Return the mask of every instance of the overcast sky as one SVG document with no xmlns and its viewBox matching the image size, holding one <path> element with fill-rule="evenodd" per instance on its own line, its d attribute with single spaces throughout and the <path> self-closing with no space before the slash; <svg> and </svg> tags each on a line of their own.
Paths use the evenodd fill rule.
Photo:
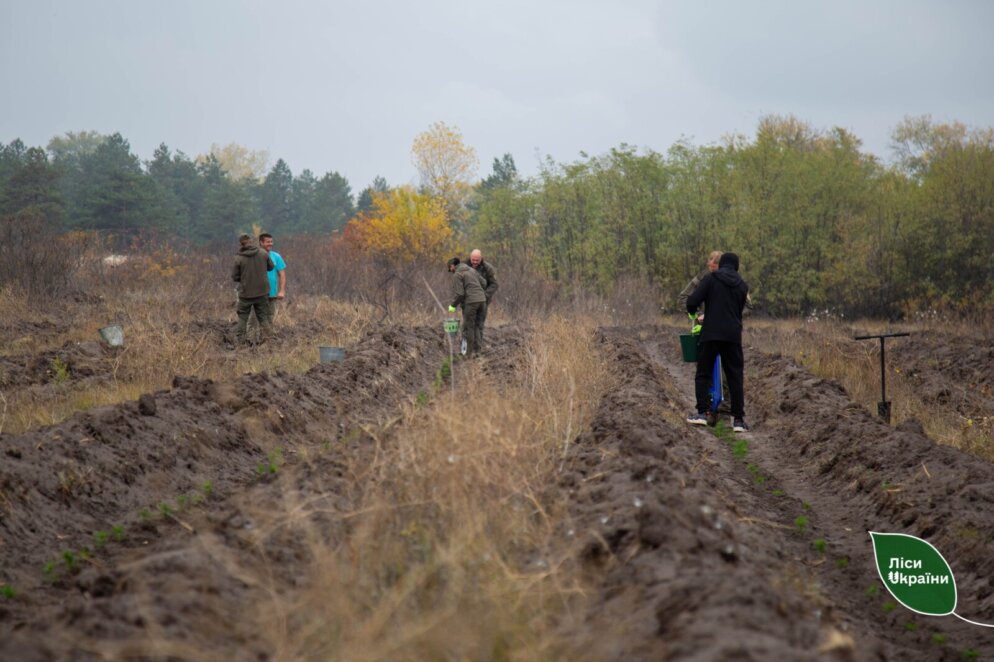
<svg viewBox="0 0 994 662">
<path fill-rule="evenodd" d="M 409 151 L 416 135 L 438 120 L 458 128 L 479 155 L 483 177 L 494 159 L 509 151 L 524 174 L 535 174 L 540 156 L 563 162 L 604 152 L 622 143 L 663 152 L 683 137 L 698 145 L 714 143 L 730 132 L 753 136 L 760 116 L 791 113 L 817 128 L 846 127 L 864 141 L 864 149 L 887 158 L 890 131 L 906 115 L 931 114 L 935 120 L 994 127 L 994 3 L 983 0 L 848 0 L 546 1 L 478 2 L 471 0 L 374 1 L 232 0 L 0 0 L 0 141 L 40 146 L 68 131 L 120 132 L 144 161 L 160 142 L 193 156 L 233 141 L 285 160 L 295 175 L 308 167 L 318 176 L 334 169 L 347 177 L 356 193 L 380 174 L 392 185 L 417 182 Z"/>
</svg>

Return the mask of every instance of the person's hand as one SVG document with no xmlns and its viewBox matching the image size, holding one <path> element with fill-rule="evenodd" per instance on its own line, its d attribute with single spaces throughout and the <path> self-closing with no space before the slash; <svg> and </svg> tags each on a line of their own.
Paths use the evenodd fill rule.
<svg viewBox="0 0 994 662">
<path fill-rule="evenodd" d="M 285 297 L 285 293 L 281 292 L 278 292 L 275 298 L 278 299 L 284 299 Z"/>
<path fill-rule="evenodd" d="M 455 307 L 450 305 L 448 308 L 448 312 L 451 313 L 457 312 Z"/>
</svg>

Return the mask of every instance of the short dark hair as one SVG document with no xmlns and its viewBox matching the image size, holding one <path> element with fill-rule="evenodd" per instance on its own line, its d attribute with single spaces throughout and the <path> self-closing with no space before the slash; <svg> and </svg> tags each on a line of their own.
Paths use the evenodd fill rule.
<svg viewBox="0 0 994 662">
<path fill-rule="evenodd" d="M 260 242 L 265 239 L 268 238 L 273 238 L 273 235 L 269 233 L 261 233 L 258 238 Z"/>
<path fill-rule="evenodd" d="M 251 235 L 245 234 L 241 234 L 239 237 L 239 242 L 244 243 L 252 241 L 252 239 Z"/>
<path fill-rule="evenodd" d="M 455 266 L 459 265 L 461 261 L 459 257 L 453 257 L 447 261 L 447 265 L 450 266 Z"/>
<path fill-rule="evenodd" d="M 719 269 L 725 265 L 729 265 L 736 271 L 738 271 L 740 262 L 737 254 L 729 252 L 723 253 L 719 261 Z"/>
</svg>

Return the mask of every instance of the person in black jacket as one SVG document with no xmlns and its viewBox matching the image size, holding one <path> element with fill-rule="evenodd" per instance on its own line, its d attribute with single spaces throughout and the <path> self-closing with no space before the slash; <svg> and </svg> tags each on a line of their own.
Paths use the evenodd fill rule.
<svg viewBox="0 0 994 662">
<path fill-rule="evenodd" d="M 705 276 L 692 294 L 687 298 L 687 312 L 693 316 L 703 303 L 706 307 L 707 313 L 704 319 L 698 345 L 698 359 L 695 379 L 696 413 L 688 416 L 687 423 L 706 426 L 711 374 L 716 356 L 720 356 L 731 398 L 731 412 L 733 419 L 733 430 L 737 432 L 748 432 L 749 428 L 745 421 L 744 408 L 744 360 L 742 348 L 742 317 L 748 294 L 748 286 L 738 273 L 739 259 L 735 253 L 724 253 L 720 258 L 718 270 Z"/>
</svg>

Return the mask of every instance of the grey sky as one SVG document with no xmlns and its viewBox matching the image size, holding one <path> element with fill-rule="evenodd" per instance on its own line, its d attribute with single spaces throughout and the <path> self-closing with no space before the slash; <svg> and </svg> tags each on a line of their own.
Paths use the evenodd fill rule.
<svg viewBox="0 0 994 662">
<path fill-rule="evenodd" d="M 823 130 L 838 125 L 853 130 L 868 150 L 886 158 L 890 131 L 906 115 L 930 114 L 938 121 L 958 120 L 972 126 L 994 126 L 994 41 L 987 34 L 994 23 L 994 3 L 983 0 L 901 0 L 629 2 L 424 0 L 417 2 L 155 0 L 0 0 L 0 141 L 42 145 L 65 131 L 120 132 L 144 161 L 161 141 L 192 156 L 233 141 L 287 161 L 295 175 L 309 167 L 318 177 L 332 169 L 344 174 L 357 192 L 379 174 L 393 184 L 416 183 L 409 150 L 415 136 L 438 120 L 459 128 L 480 157 L 482 177 L 494 159 L 509 151 L 525 174 L 534 174 L 540 155 L 571 162 L 582 151 L 598 155 L 623 142 L 663 152 L 683 136 L 700 146 L 733 132 L 752 136 L 761 115 L 791 113 Z"/>
</svg>

